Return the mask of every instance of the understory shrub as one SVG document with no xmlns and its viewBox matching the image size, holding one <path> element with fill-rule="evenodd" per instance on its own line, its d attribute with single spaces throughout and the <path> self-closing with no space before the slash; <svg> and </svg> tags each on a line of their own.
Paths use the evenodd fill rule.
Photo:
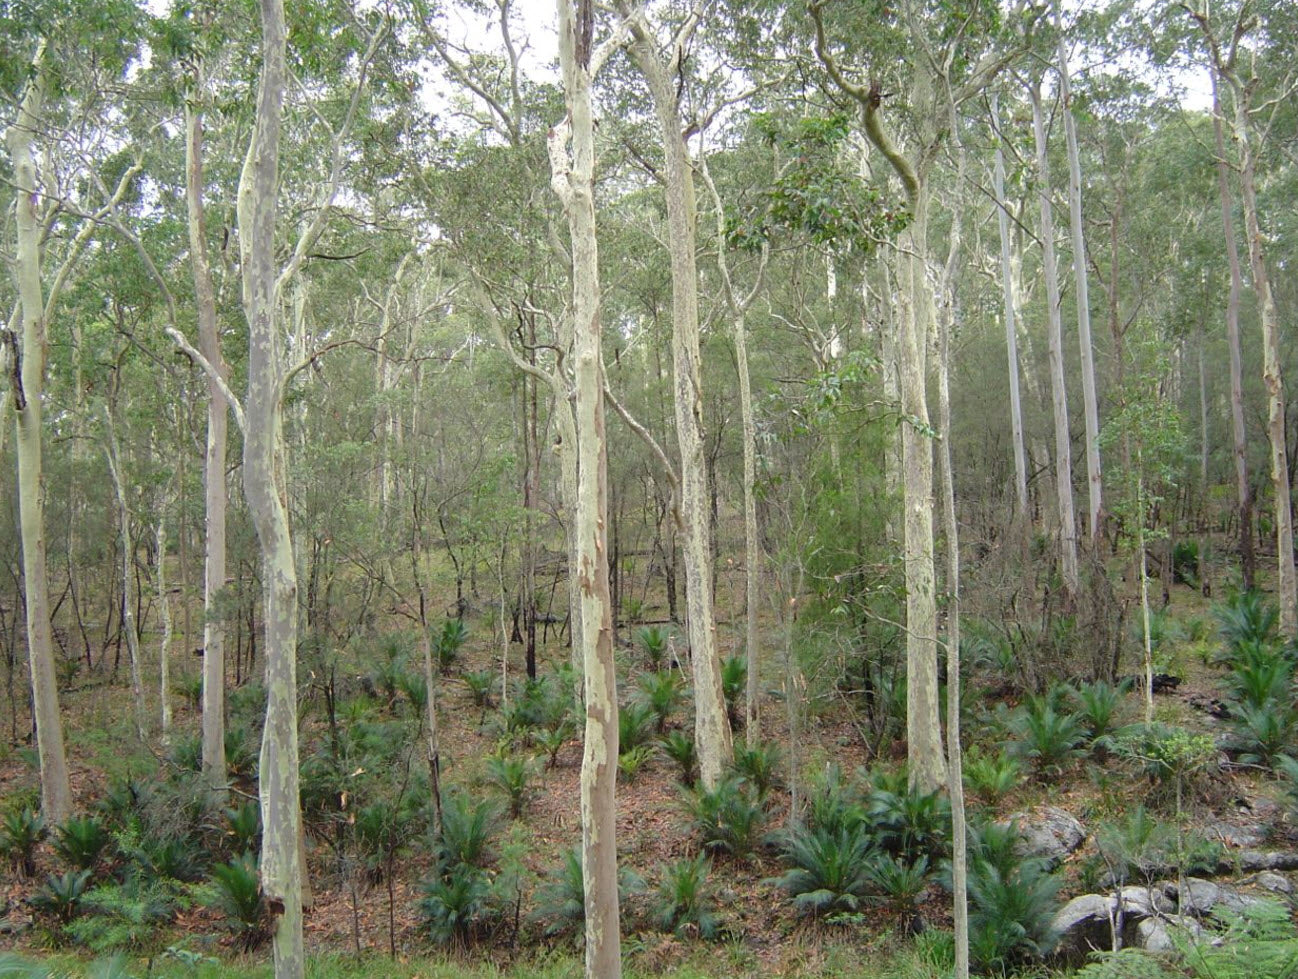
<svg viewBox="0 0 1298 979">
<path fill-rule="evenodd" d="M 682 936 L 692 932 L 705 939 L 714 938 L 718 931 L 718 922 L 712 910 L 713 897 L 708 881 L 710 863 L 703 853 L 691 859 L 685 859 L 663 866 L 660 871 L 660 880 L 653 915 L 655 922 L 660 929 Z"/>
<path fill-rule="evenodd" d="M 683 793 L 682 804 L 690 818 L 692 831 L 699 837 L 702 851 L 711 854 L 722 853 L 738 858 L 746 857 L 755 849 L 760 839 L 765 813 L 754 792 L 745 780 L 730 773 L 720 781 L 715 789 L 710 791 L 701 786 Z"/>
<path fill-rule="evenodd" d="M 688 734 L 679 730 L 669 732 L 660 739 L 660 747 L 664 754 L 678 766 L 678 773 L 681 784 L 687 788 L 694 787 L 697 764 L 697 754 L 694 739 Z"/>
<path fill-rule="evenodd" d="M 859 911 L 871 887 L 870 868 L 875 846 L 863 826 L 859 824 L 851 829 L 840 825 L 835 828 L 800 826 L 785 833 L 781 850 L 784 861 L 792 866 L 778 878 L 778 883 L 789 893 L 796 908 L 803 913 L 820 916 Z"/>
<path fill-rule="evenodd" d="M 761 800 L 765 800 L 769 794 L 779 783 L 779 769 L 781 762 L 781 754 L 779 746 L 776 742 L 759 742 L 750 748 L 746 745 L 736 745 L 734 749 L 733 769 L 751 785 Z"/>
<path fill-rule="evenodd" d="M 111 841 L 111 837 L 103 822 L 93 816 L 71 818 L 56 830 L 53 846 L 59 857 L 72 868 L 78 870 L 93 870 Z"/>
<path fill-rule="evenodd" d="M 496 915 L 490 884 L 485 872 L 480 868 L 459 863 L 446 873 L 437 875 L 425 882 L 419 906 L 426 927 L 433 940 L 441 943 L 454 942 L 463 948 L 480 936 Z"/>
<path fill-rule="evenodd" d="M 1053 920 L 1058 908 L 1057 896 L 1062 881 L 1047 871 L 1043 859 L 1022 856 L 1019 851 L 1019 830 L 1015 823 L 1005 827 L 989 824 L 975 830 L 969 851 L 968 895 L 969 899 L 970 955 L 976 966 L 983 971 L 1005 971 L 1042 958 L 1052 950 L 1058 937 L 1053 930 Z"/>
<path fill-rule="evenodd" d="M 8 810 L 0 823 L 0 851 L 8 860 L 13 871 L 22 879 L 30 878 L 35 872 L 35 856 L 37 847 L 46 834 L 45 822 L 32 808 Z"/>
<path fill-rule="evenodd" d="M 208 892 L 210 904 L 225 916 L 227 927 L 234 933 L 237 945 L 247 952 L 262 946 L 269 938 L 271 923 L 268 909 L 261 890 L 259 873 L 256 858 L 251 854 L 245 853 L 228 862 L 213 866 L 211 870 L 211 886 Z"/>
</svg>

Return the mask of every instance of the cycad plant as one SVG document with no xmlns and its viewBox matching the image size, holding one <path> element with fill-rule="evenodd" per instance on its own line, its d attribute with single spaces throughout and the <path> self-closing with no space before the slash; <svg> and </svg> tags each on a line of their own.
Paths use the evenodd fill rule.
<svg viewBox="0 0 1298 979">
<path fill-rule="evenodd" d="M 1016 749 L 1022 756 L 1030 759 L 1042 774 L 1059 771 L 1066 762 L 1080 754 L 1079 745 L 1084 738 L 1085 732 L 1078 716 L 1060 709 L 1048 696 L 1030 696 L 1011 721 L 1011 728 L 1017 736 Z"/>
<path fill-rule="evenodd" d="M 618 711 L 619 753 L 625 753 L 650 742 L 654 735 L 656 724 L 655 711 L 647 705 L 633 702 L 620 707 Z"/>
<path fill-rule="evenodd" d="M 736 745 L 734 749 L 733 769 L 751 785 L 760 799 L 765 800 L 769 794 L 779 783 L 779 768 L 781 761 L 781 754 L 778 744 L 774 742 L 765 742 L 756 744 L 750 748 L 745 745 Z"/>
<path fill-rule="evenodd" d="M 264 944 L 270 935 L 270 921 L 268 909 L 261 891 L 259 874 L 256 860 L 251 854 L 245 853 L 224 864 L 215 865 L 211 871 L 212 905 L 224 914 L 239 946 L 247 952 Z"/>
<path fill-rule="evenodd" d="M 644 653 L 651 669 L 656 672 L 662 668 L 668 642 L 668 633 L 659 626 L 649 625 L 640 628 L 636 633 L 636 639 Z"/>
<path fill-rule="evenodd" d="M 791 895 L 794 905 L 803 913 L 819 916 L 858 911 L 870 890 L 870 865 L 875 847 L 863 826 L 858 825 L 852 829 L 841 827 L 830 829 L 801 826 L 786 832 L 782 848 L 783 858 L 791 867 L 778 878 L 778 883 Z"/>
<path fill-rule="evenodd" d="M 870 884 L 876 894 L 876 900 L 886 908 L 897 920 L 903 934 L 912 935 L 916 933 L 920 923 L 919 904 L 927 889 L 929 881 L 929 862 L 925 856 L 913 861 L 899 859 L 888 853 L 877 853 L 867 866 L 867 873 Z"/>
<path fill-rule="evenodd" d="M 679 936 L 692 932 L 705 939 L 711 939 L 717 934 L 718 924 L 712 909 L 712 896 L 708 881 L 710 866 L 706 855 L 700 854 L 693 858 L 681 860 L 662 867 L 654 915 L 655 922 L 662 930 L 672 932 Z"/>
<path fill-rule="evenodd" d="M 461 947 L 468 945 L 482 930 L 495 915 L 491 889 L 486 875 L 480 868 L 464 865 L 457 865 L 444 874 L 436 875 L 424 884 L 424 895 L 419 905 L 426 926 L 432 938 L 439 943 L 453 942 Z"/>
<path fill-rule="evenodd" d="M 565 850 L 560 866 L 549 874 L 537 893 L 538 918 L 545 922 L 545 935 L 550 936 L 572 931 L 584 921 L 585 903 L 582 853 L 580 845 Z M 623 905 L 629 895 L 644 888 L 644 881 L 627 867 L 619 867 L 619 900 Z"/>
<path fill-rule="evenodd" d="M 65 925 L 72 920 L 79 908 L 91 875 L 89 870 L 67 871 L 61 875 L 49 875 L 43 885 L 28 901 L 37 913 L 46 916 L 60 925 Z"/>
<path fill-rule="evenodd" d="M 93 870 L 111 841 L 110 833 L 102 821 L 93 816 L 71 818 L 55 830 L 54 850 L 64 862 L 75 870 Z"/>
<path fill-rule="evenodd" d="M 46 834 L 45 820 L 30 808 L 9 810 L 0 822 L 0 853 L 4 854 L 16 874 L 23 879 L 30 878 L 35 872 L 35 860 L 36 848 Z"/>
<path fill-rule="evenodd" d="M 963 771 L 965 783 L 969 790 L 985 803 L 994 805 L 1017 785 L 1021 776 L 1021 768 L 1018 760 L 1002 751 L 990 754 L 975 746 L 966 752 L 963 762 Z"/>
<path fill-rule="evenodd" d="M 515 819 L 520 818 L 527 804 L 533 772 L 533 767 L 529 759 L 521 756 L 497 755 L 487 759 L 487 779 L 506 796 L 511 817 Z"/>
<path fill-rule="evenodd" d="M 1023 856 L 1018 848 L 1019 834 L 1016 824 L 1005 827 L 990 825 L 975 829 L 969 853 L 968 891 L 970 906 L 969 924 L 971 957 L 978 968 L 988 972 L 1006 972 L 1022 964 L 1041 959 L 1053 949 L 1058 937 L 1053 928 L 1060 880 L 1048 872 L 1042 859 Z"/>
<path fill-rule="evenodd" d="M 441 816 L 441 829 L 437 844 L 437 850 L 441 868 L 446 869 L 462 864 L 473 867 L 485 867 L 491 858 L 491 848 L 498 822 L 498 809 L 490 799 L 481 799 L 474 802 L 462 791 L 454 790 L 447 793 L 442 803 Z"/>
<path fill-rule="evenodd" d="M 1130 688 L 1130 680 L 1123 680 L 1116 685 L 1100 680 L 1077 688 L 1072 692 L 1078 707 L 1077 715 L 1084 727 L 1086 740 L 1093 744 L 1099 742 L 1104 743 L 1114 730 L 1118 711 Z"/>
<path fill-rule="evenodd" d="M 738 858 L 746 857 L 755 849 L 760 839 L 765 813 L 760 803 L 745 781 L 737 776 L 729 775 L 721 780 L 713 791 L 700 786 L 682 793 L 682 804 L 690 818 L 692 830 L 697 834 L 703 851 L 712 854 L 725 854 Z"/>
<path fill-rule="evenodd" d="M 261 828 L 260 821 L 260 808 L 256 801 L 247 800 L 240 804 L 224 810 L 226 825 L 226 834 L 229 840 L 231 851 L 236 854 L 255 852 L 258 848 Z"/>
<path fill-rule="evenodd" d="M 1277 634 L 1279 618 L 1276 606 L 1265 599 L 1260 592 L 1253 590 L 1236 593 L 1223 602 L 1213 607 L 1212 612 L 1218 623 L 1218 632 L 1226 647 L 1228 657 L 1241 645 L 1247 643 L 1266 645 L 1274 644 Z"/>
<path fill-rule="evenodd" d="M 741 707 L 746 686 L 747 666 L 745 659 L 739 655 L 727 658 L 722 662 L 721 681 L 729 722 L 732 730 L 738 730 L 742 721 Z"/>
<path fill-rule="evenodd" d="M 643 674 L 639 680 L 640 694 L 644 704 L 651 709 L 656 719 L 656 729 L 659 734 L 665 731 L 668 719 L 678 706 L 683 696 L 683 684 L 680 674 L 671 670 Z"/>
<path fill-rule="evenodd" d="M 435 660 L 442 673 L 450 673 L 458 658 L 460 650 L 469 637 L 469 630 L 463 620 L 458 618 L 449 618 L 444 621 L 441 629 L 433 640 L 433 651 Z"/>
<path fill-rule="evenodd" d="M 677 765 L 681 784 L 687 788 L 692 788 L 695 783 L 697 764 L 697 753 L 694 739 L 687 733 L 678 729 L 669 732 L 660 739 L 660 747 L 664 754 Z"/>
</svg>

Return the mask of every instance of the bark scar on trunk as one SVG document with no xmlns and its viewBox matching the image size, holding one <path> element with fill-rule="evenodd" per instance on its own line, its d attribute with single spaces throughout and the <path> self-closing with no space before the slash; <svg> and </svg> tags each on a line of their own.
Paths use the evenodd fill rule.
<svg viewBox="0 0 1298 979">
<path fill-rule="evenodd" d="M 16 410 L 21 411 L 25 410 L 27 405 L 22 380 L 22 357 L 16 334 L 12 331 L 6 328 L 0 331 L 0 341 L 9 351 L 8 358 L 14 403 Z"/>
</svg>

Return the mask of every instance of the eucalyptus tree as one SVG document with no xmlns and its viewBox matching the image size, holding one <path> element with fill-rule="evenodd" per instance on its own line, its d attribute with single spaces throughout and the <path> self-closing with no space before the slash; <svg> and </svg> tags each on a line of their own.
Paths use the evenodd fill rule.
<svg viewBox="0 0 1298 979">
<path fill-rule="evenodd" d="M 581 791 L 586 976 L 616 979 L 621 973 L 615 794 L 619 736 L 607 539 L 607 453 L 605 440 L 603 364 L 601 347 L 600 288 L 594 191 L 595 147 L 591 81 L 619 39 L 616 33 L 595 49 L 593 0 L 558 0 L 560 60 L 567 115 L 550 133 L 549 144 L 553 189 L 563 206 L 569 225 L 573 289 L 572 310 L 576 365 L 576 420 L 580 473 L 575 517 L 581 597 L 585 723 Z"/>
<path fill-rule="evenodd" d="M 672 346 L 675 420 L 680 462 L 681 515 L 684 526 L 683 558 L 686 574 L 687 615 L 695 701 L 695 736 L 702 784 L 711 790 L 719 783 L 733 753 L 732 735 L 725 705 L 716 639 L 711 550 L 711 529 L 703 420 L 704 390 L 700 363 L 698 271 L 695 257 L 697 210 L 692 166 L 675 78 L 684 68 L 686 54 L 702 17 L 702 5 L 691 6 L 667 43 L 660 47 L 643 12 L 622 1 L 617 8 L 630 26 L 630 56 L 644 76 L 662 140 L 672 286 Z"/>
<path fill-rule="evenodd" d="M 1064 30 L 1061 0 L 1053 0 L 1054 24 L 1057 34 L 1059 93 L 1065 133 L 1069 172 L 1068 198 L 1080 357 L 1081 380 L 1083 391 L 1088 493 L 1089 498 L 1088 529 L 1091 545 L 1095 545 L 1099 538 L 1103 503 L 1103 486 L 1099 439 L 1100 430 L 1091 327 L 1085 236 L 1082 211 L 1082 182 L 1076 123 L 1073 110 L 1067 39 Z"/>
<path fill-rule="evenodd" d="M 0 337 L 7 354 L 9 400 L 17 427 L 18 495 L 32 700 L 41 773 L 42 811 L 49 822 L 57 824 L 71 815 L 72 801 L 56 686 L 49 602 L 44 494 L 42 486 L 44 433 L 43 408 L 49 330 L 70 277 L 105 216 L 126 195 L 139 171 L 131 165 L 117 168 L 115 186 L 99 194 L 96 184 L 87 180 L 72 146 L 64 145 L 82 131 L 95 132 L 103 120 L 98 117 L 97 86 L 115 83 L 133 57 L 138 38 L 136 8 L 127 2 L 101 5 L 84 17 L 53 5 L 33 8 L 25 18 L 0 20 L 6 53 L 4 79 L 16 109 L 5 130 L 14 186 L 15 238 L 12 267 L 17 289 L 16 304 Z M 85 62 L 79 45 L 89 37 L 97 57 Z M 103 153 L 90 165 L 106 166 Z M 84 34 L 72 29 L 73 17 Z"/>
<path fill-rule="evenodd" d="M 1281 354 L 1279 315 L 1272 286 L 1257 195 L 1257 161 L 1268 138 L 1277 107 L 1292 94 L 1298 79 L 1298 63 L 1291 58 L 1267 67 L 1279 69 L 1278 76 L 1264 80 L 1258 72 L 1268 53 L 1288 49 L 1298 22 L 1291 5 L 1263 0 L 1244 0 L 1227 8 L 1226 16 L 1218 20 L 1207 2 L 1178 4 L 1196 26 L 1216 83 L 1227 88 L 1233 110 L 1229 122 L 1237 157 L 1234 163 L 1238 178 L 1252 282 L 1262 334 L 1263 376 L 1268 398 L 1267 424 L 1275 515 L 1277 558 L 1277 586 L 1282 632 L 1290 638 L 1298 636 L 1298 575 L 1295 571 L 1293 518 L 1285 416 L 1286 406 Z"/>
<path fill-rule="evenodd" d="M 863 133 L 900 182 L 906 200 L 908 221 L 894 246 L 900 282 L 899 362 L 902 411 L 907 419 L 902 429 L 906 587 L 908 772 L 913 786 L 927 790 L 939 788 L 947 776 L 940 729 L 936 642 L 937 620 L 933 546 L 933 465 L 927 392 L 927 349 L 933 329 L 935 301 L 928 273 L 930 258 L 929 225 L 933 202 L 933 177 L 940 149 L 949 134 L 948 103 L 957 109 L 979 95 L 1017 55 L 1016 46 L 996 43 L 1022 12 L 1018 6 L 1006 13 L 978 4 L 943 5 L 935 10 L 917 0 L 907 0 L 893 8 L 873 32 L 879 44 L 871 51 L 833 50 L 830 33 L 861 31 L 855 15 L 826 0 L 813 0 L 809 7 L 815 30 L 815 51 L 833 86 L 856 105 Z M 902 125 L 885 117 L 885 70 L 908 95 L 908 112 Z M 859 57 L 865 64 L 852 70 Z"/>
<path fill-rule="evenodd" d="M 1055 238 L 1047 139 L 1039 79 L 1028 82 L 1036 149 L 1037 169 L 1037 193 L 1039 201 L 1039 224 L 1046 298 L 1047 329 L 1055 439 L 1055 463 L 1057 498 L 1060 528 L 1061 577 L 1067 602 L 1075 602 L 1080 590 L 1072 474 L 1072 453 L 1066 388 L 1057 264 L 1054 250 Z"/>
</svg>

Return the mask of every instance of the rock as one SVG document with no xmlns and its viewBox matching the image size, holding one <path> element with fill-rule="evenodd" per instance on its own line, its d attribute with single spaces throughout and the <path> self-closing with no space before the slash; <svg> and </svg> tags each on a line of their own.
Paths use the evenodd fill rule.
<svg viewBox="0 0 1298 979">
<path fill-rule="evenodd" d="M 1146 918 L 1136 924 L 1133 942 L 1135 946 L 1150 952 L 1165 952 L 1174 948 L 1172 932 L 1180 932 L 1193 941 L 1198 939 L 1202 933 L 1202 928 L 1193 917 L 1172 915 Z"/>
<path fill-rule="evenodd" d="M 1117 899 L 1111 896 L 1096 894 L 1088 894 L 1073 898 L 1056 914 L 1052 928 L 1059 936 L 1057 954 L 1068 961 L 1081 962 L 1092 950 L 1111 950 L 1113 946 L 1112 921 L 1117 909 Z"/>
<path fill-rule="evenodd" d="M 1129 885 L 1121 888 L 1120 897 L 1123 903 L 1124 916 L 1129 917 L 1136 915 L 1147 917 L 1157 914 L 1167 914 L 1175 911 L 1175 904 L 1158 888 L 1135 885 Z"/>
<path fill-rule="evenodd" d="M 1203 914 L 1211 911 L 1220 900 L 1222 888 L 1211 881 L 1193 877 L 1187 879 L 1183 888 L 1172 883 L 1172 894 L 1176 897 L 1178 910 L 1182 914 Z"/>
<path fill-rule="evenodd" d="M 1062 809 L 1048 807 L 1035 813 L 1018 813 L 1011 815 L 1009 822 L 1017 822 L 1022 838 L 1020 853 L 1025 856 L 1041 858 L 1046 861 L 1049 869 L 1053 869 L 1080 847 L 1086 836 L 1085 829 L 1075 817 Z"/>
<path fill-rule="evenodd" d="M 1219 892 L 1214 912 L 1225 911 L 1238 914 L 1249 908 L 1263 903 L 1265 899 L 1252 895 L 1243 893 L 1233 887 L 1221 886 Z"/>
<path fill-rule="evenodd" d="M 1252 848 L 1258 847 L 1266 841 L 1268 834 L 1268 827 L 1256 824 L 1245 824 L 1215 821 L 1204 826 L 1204 833 L 1210 838 L 1219 839 L 1229 846 Z"/>
<path fill-rule="evenodd" d="M 1271 871 L 1263 871 L 1246 882 L 1269 892 L 1286 895 L 1292 895 L 1294 891 L 1293 883 L 1281 874 Z"/>
<path fill-rule="evenodd" d="M 1231 869 L 1235 864 L 1244 872 L 1291 870 L 1298 870 L 1298 853 L 1283 851 L 1269 851 L 1244 850 L 1228 855 L 1231 859 L 1223 861 L 1224 866 Z"/>
</svg>

